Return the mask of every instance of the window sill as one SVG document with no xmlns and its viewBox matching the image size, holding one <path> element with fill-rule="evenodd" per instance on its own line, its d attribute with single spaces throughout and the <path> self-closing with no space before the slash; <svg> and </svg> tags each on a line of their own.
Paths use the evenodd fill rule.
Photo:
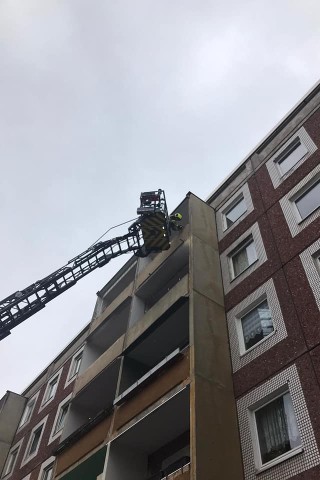
<svg viewBox="0 0 320 480">
<path fill-rule="evenodd" d="M 245 356 L 245 355 L 249 353 L 260 345 L 262 344 L 269 339 L 274 335 L 277 333 L 277 329 L 276 329 L 264 338 L 248 349 L 240 353 L 240 356 L 241 358 Z"/>
<path fill-rule="evenodd" d="M 256 468 L 256 474 L 259 474 L 283 462 L 293 457 L 298 454 L 303 453 L 304 450 L 302 446 L 299 446 L 288 452 L 269 462 L 258 468 Z"/>
</svg>

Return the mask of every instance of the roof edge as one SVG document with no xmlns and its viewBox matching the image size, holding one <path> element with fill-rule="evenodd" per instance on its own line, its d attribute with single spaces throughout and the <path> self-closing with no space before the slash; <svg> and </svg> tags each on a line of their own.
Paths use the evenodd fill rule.
<svg viewBox="0 0 320 480">
<path fill-rule="evenodd" d="M 280 130 L 284 128 L 292 119 L 320 90 L 320 80 L 314 84 L 307 92 L 272 129 L 268 133 L 247 155 L 231 172 L 208 196 L 205 200 L 209 204 L 221 191 L 225 186 L 231 182 L 244 167 L 245 162 L 255 153 L 260 153 L 267 143 L 268 143 L 278 134 Z"/>
</svg>

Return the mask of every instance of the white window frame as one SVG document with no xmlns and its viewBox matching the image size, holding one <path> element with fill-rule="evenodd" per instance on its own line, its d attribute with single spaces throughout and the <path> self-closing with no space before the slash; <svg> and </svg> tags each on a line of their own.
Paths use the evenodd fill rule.
<svg viewBox="0 0 320 480">
<path fill-rule="evenodd" d="M 274 321 L 273 319 L 271 305 L 270 307 L 266 293 L 261 296 L 253 303 L 250 305 L 249 309 L 244 310 L 241 314 L 237 316 L 237 328 L 239 341 L 240 355 L 246 355 L 252 350 L 258 347 L 262 343 L 269 339 L 273 335 L 276 333 Z M 242 318 L 246 316 L 246 315 L 254 310 L 265 301 L 267 302 L 268 306 L 271 316 L 273 327 L 273 331 L 263 338 L 258 342 L 252 346 L 246 349 L 245 344 L 242 323 Z"/>
<path fill-rule="evenodd" d="M 22 443 L 24 439 L 24 437 L 19 441 L 12 447 L 11 448 L 8 453 L 1 478 L 9 479 L 13 473 L 15 469 L 19 455 Z M 17 454 L 15 458 L 11 469 L 9 472 L 5 473 L 7 471 L 11 457 L 12 453 L 16 451 L 17 449 Z"/>
<path fill-rule="evenodd" d="M 254 209 L 254 208 L 249 188 L 246 182 L 242 187 L 235 192 L 228 200 L 224 202 L 222 206 L 218 208 L 217 212 L 217 231 L 219 240 L 225 237 L 231 231 L 241 222 L 243 221 L 245 217 L 251 213 Z M 246 210 L 230 227 L 226 228 L 226 222 L 225 215 L 236 203 L 242 196 L 246 205 Z"/>
<path fill-rule="evenodd" d="M 228 226 L 227 221 L 227 214 L 235 208 L 239 203 L 243 201 L 246 207 L 246 202 L 243 194 L 242 192 L 223 210 L 222 214 L 223 222 L 223 230 L 224 232 L 230 228 L 237 222 L 241 219 L 242 216 L 246 214 L 247 210 L 247 206 L 244 212 L 234 221 L 232 225 Z"/>
<path fill-rule="evenodd" d="M 320 183 L 320 176 L 318 175 L 314 177 L 312 181 L 308 183 L 298 192 L 290 199 L 293 204 L 293 206 L 298 223 L 301 223 L 308 219 L 308 218 L 320 208 L 320 205 L 310 212 L 306 217 L 302 218 L 297 205 L 296 202 L 315 186 L 315 185 Z"/>
<path fill-rule="evenodd" d="M 19 430 L 25 427 L 30 421 L 32 417 L 38 398 L 40 390 L 38 392 L 28 399 L 19 424 L 18 430 Z M 32 402 L 33 404 L 32 408 L 28 419 L 22 423 L 22 422 L 27 411 L 27 410 Z"/>
<path fill-rule="evenodd" d="M 238 248 L 237 248 L 228 255 L 229 265 L 231 280 L 232 281 L 239 277 L 241 275 L 249 269 L 254 263 L 258 261 L 258 257 L 256 247 L 254 241 L 254 239 L 252 235 L 248 235 L 250 236 L 242 242 L 241 243 Z M 251 263 L 250 264 L 248 263 L 247 267 L 239 273 L 235 275 L 234 264 L 234 257 L 244 250 L 246 250 L 249 245 L 250 245 L 253 244 L 257 258 Z"/>
<path fill-rule="evenodd" d="M 287 140 L 272 156 L 266 163 L 266 166 L 268 171 L 274 188 L 276 188 L 298 168 L 317 150 L 317 147 L 311 138 L 306 131 L 304 127 L 301 127 L 298 131 Z M 281 167 L 278 163 L 281 159 L 286 149 L 291 145 L 298 140 L 306 148 L 306 152 L 296 164 L 290 169 L 286 173 L 282 173 Z"/>
<path fill-rule="evenodd" d="M 45 408 L 49 403 L 53 401 L 55 397 L 59 387 L 59 383 L 62 371 L 62 367 L 60 370 L 51 376 L 47 383 L 44 393 L 39 411 L 39 412 Z M 56 380 L 57 378 L 56 387 L 53 397 L 47 398 L 49 389 L 54 380 Z"/>
<path fill-rule="evenodd" d="M 222 275 L 224 287 L 225 295 L 246 278 L 264 263 L 267 259 L 266 253 L 261 235 L 258 223 L 256 222 L 234 242 L 220 255 Z M 246 238 L 250 237 L 251 234 L 254 241 L 257 257 L 258 259 L 254 262 L 245 270 L 235 278 L 231 278 L 230 271 L 230 254 L 236 251 L 237 246 L 244 242 Z"/>
<path fill-rule="evenodd" d="M 46 470 L 47 469 L 52 465 L 54 468 L 55 457 L 53 456 L 52 456 L 46 460 L 46 461 L 42 463 L 39 473 L 38 478 L 38 480 L 43 480 L 44 474 Z"/>
<path fill-rule="evenodd" d="M 21 464 L 21 468 L 22 467 L 37 455 L 41 444 L 46 425 L 47 420 L 48 418 L 48 414 L 46 417 L 41 420 L 38 424 L 34 426 L 30 433 L 28 441 L 26 447 L 23 459 Z M 31 446 L 33 440 L 34 434 L 41 426 L 42 428 L 41 433 L 39 439 L 36 450 L 31 454 L 28 453 Z"/>
<path fill-rule="evenodd" d="M 291 394 L 288 385 L 285 385 L 277 391 L 267 397 L 265 401 L 260 401 L 258 405 L 253 407 L 249 409 L 252 437 L 254 452 L 255 461 L 256 467 L 257 472 L 261 472 L 266 470 L 278 464 L 279 464 L 303 451 L 302 443 L 298 446 L 280 455 L 274 459 L 264 463 L 262 463 L 260 446 L 258 432 L 257 423 L 255 413 L 277 399 L 284 396 L 285 394 L 289 393 L 291 399 L 296 420 L 297 422 L 297 416 L 295 411 Z"/>
<path fill-rule="evenodd" d="M 320 259 L 319 261 L 320 253 L 320 238 L 311 245 L 300 254 L 300 258 L 308 280 L 310 286 L 316 301 L 319 310 L 320 312 Z"/>
<path fill-rule="evenodd" d="M 288 175 L 290 171 L 296 168 L 296 167 L 308 153 L 308 149 L 300 138 L 299 136 L 295 136 L 284 150 L 284 151 L 277 156 L 274 161 L 276 165 L 279 170 L 281 177 Z M 300 158 L 292 167 L 285 171 L 284 170 L 281 166 L 282 163 L 288 158 L 289 158 L 290 154 L 294 152 L 299 145 L 301 145 L 304 150 L 304 152 Z"/>
<path fill-rule="evenodd" d="M 57 431 L 55 431 L 60 415 L 60 413 L 63 408 L 66 404 L 70 404 L 71 396 L 72 398 L 72 393 L 70 393 L 67 397 L 62 400 L 59 405 L 56 412 L 55 418 L 48 442 L 48 445 L 58 438 L 59 438 L 62 433 L 64 425 L 63 424 L 62 428 Z"/>
<path fill-rule="evenodd" d="M 65 388 L 67 386 L 76 379 L 79 374 L 79 371 L 74 374 L 72 374 L 74 366 L 75 363 L 78 356 L 81 355 L 81 360 L 79 370 L 81 367 L 81 363 L 83 358 L 83 354 L 85 345 L 81 345 L 83 346 L 79 348 L 73 356 L 71 360 L 69 369 L 67 377 L 65 384 Z"/>
<path fill-rule="evenodd" d="M 314 169 L 288 192 L 285 196 L 281 198 L 279 202 L 286 220 L 292 237 L 294 237 L 315 220 L 315 219 L 320 217 L 320 208 L 317 208 L 304 219 L 302 219 L 294 202 L 307 190 L 320 179 L 320 165 L 317 165 Z"/>
<path fill-rule="evenodd" d="M 287 332 L 281 309 L 274 284 L 273 279 L 270 279 L 255 290 L 227 313 L 228 330 L 229 336 L 233 373 L 246 365 L 282 340 L 287 337 Z M 242 317 L 266 299 L 271 313 L 273 323 L 274 331 L 269 335 L 253 346 L 249 349 L 245 350 L 243 339 L 243 334 L 241 322 Z"/>
<path fill-rule="evenodd" d="M 242 453 L 244 468 L 244 475 L 247 480 L 257 480 L 257 474 L 262 470 L 257 470 L 255 459 L 255 437 L 253 428 L 251 411 L 256 409 L 270 399 L 274 398 L 276 394 L 282 391 L 289 390 L 298 427 L 303 451 L 290 458 L 282 458 L 282 461 L 264 468 L 267 473 L 267 468 L 272 468 L 268 474 L 261 476 L 266 479 L 281 479 L 290 478 L 316 466 L 320 464 L 320 456 L 318 447 L 305 399 L 304 392 L 300 380 L 296 365 L 293 364 L 251 390 L 237 400 L 237 405 Z"/>
</svg>

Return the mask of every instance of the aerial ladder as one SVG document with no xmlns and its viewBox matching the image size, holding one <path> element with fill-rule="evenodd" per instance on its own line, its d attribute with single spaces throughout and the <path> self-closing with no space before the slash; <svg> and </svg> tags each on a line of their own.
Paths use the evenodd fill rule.
<svg viewBox="0 0 320 480">
<path fill-rule="evenodd" d="M 142 192 L 140 198 L 140 205 L 137 210 L 138 218 L 129 228 L 125 235 L 116 237 L 109 240 L 97 242 L 82 253 L 71 260 L 64 266 L 42 279 L 23 289 L 15 292 L 0 302 L 0 341 L 8 336 L 12 329 L 43 308 L 52 300 L 74 285 L 82 278 L 97 268 L 101 268 L 114 258 L 126 253 L 133 252 L 136 256 L 143 257 L 155 252 L 160 252 L 170 248 L 170 238 L 171 230 L 181 228 L 178 223 L 182 218 L 180 214 L 168 215 L 166 200 L 164 191 L 160 189 L 155 191 Z"/>
</svg>

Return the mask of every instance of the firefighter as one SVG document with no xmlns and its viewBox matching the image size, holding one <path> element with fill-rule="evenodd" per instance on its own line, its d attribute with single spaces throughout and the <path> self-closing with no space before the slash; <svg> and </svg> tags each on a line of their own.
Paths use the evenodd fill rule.
<svg viewBox="0 0 320 480">
<path fill-rule="evenodd" d="M 177 213 L 170 215 L 169 222 L 170 229 L 175 230 L 173 231 L 178 231 L 183 229 L 183 226 L 178 223 L 179 222 L 182 220 L 182 214 L 178 213 Z"/>
</svg>

